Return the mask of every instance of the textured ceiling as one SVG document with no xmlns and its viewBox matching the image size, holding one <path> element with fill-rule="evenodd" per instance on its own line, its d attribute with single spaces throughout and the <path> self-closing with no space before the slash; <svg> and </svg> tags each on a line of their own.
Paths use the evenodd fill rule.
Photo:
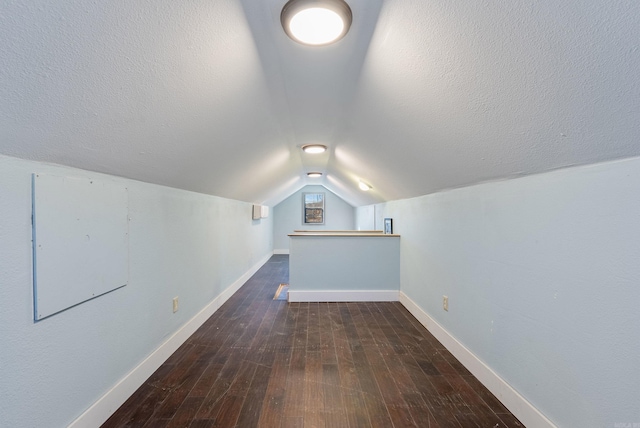
<svg viewBox="0 0 640 428">
<path fill-rule="evenodd" d="M 353 27 L 343 41 L 328 47 L 304 47 L 289 40 L 280 27 L 279 14 L 285 0 L 227 0 L 178 2 L 171 0 L 69 0 L 62 2 L 4 0 L 0 6 L 0 154 L 60 164 L 251 202 L 274 205 L 306 184 L 322 184 L 354 206 L 421 195 L 448 188 L 640 154 L 640 3 L 636 0 L 499 1 L 435 0 L 348 0 L 354 15 Z M 301 153 L 300 146 L 317 142 L 329 145 L 329 152 L 315 157 Z M 357 188 L 359 178 L 374 186 L 367 194 Z M 310 169 L 325 172 L 323 179 L 305 178 Z"/>
</svg>

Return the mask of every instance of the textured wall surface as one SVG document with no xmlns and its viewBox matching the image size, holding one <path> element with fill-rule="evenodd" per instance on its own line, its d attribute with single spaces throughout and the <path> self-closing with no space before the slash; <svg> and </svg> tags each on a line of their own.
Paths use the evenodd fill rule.
<svg viewBox="0 0 640 428">
<path fill-rule="evenodd" d="M 640 423 L 640 310 L 640 263 L 640 158 L 569 169 L 524 178 L 485 184 L 376 206 L 382 215 L 394 218 L 395 232 L 401 234 L 401 290 L 545 415 L 560 427 L 609 427 Z M 449 312 L 442 310 L 442 295 L 449 296 Z"/>
<path fill-rule="evenodd" d="M 0 156 L 0 300 L 0 365 L 2 373 L 0 411 L 3 426 L 20 427 L 61 427 L 69 424 L 186 322 L 272 250 L 272 223 L 267 219 L 251 222 L 251 204 L 65 168 Z M 37 323 L 33 322 L 33 306 L 31 250 L 31 175 L 35 172 L 115 180 L 129 187 L 129 285 L 64 311 Z M 172 313 L 172 298 L 179 295 L 179 311 Z"/>
</svg>

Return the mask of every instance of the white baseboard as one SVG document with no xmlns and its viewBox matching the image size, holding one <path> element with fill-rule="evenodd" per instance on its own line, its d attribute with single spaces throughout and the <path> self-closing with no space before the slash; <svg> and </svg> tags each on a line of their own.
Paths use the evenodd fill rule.
<svg viewBox="0 0 640 428">
<path fill-rule="evenodd" d="M 490 368 L 408 297 L 400 291 L 399 300 L 412 315 L 439 341 L 490 391 L 527 427 L 556 428 L 554 424 Z"/>
<path fill-rule="evenodd" d="M 288 290 L 288 302 L 352 302 L 395 301 L 399 300 L 399 290 L 324 290 L 320 291 L 308 290 Z"/>
<path fill-rule="evenodd" d="M 282 254 L 286 254 L 286 255 L 290 254 L 289 249 L 274 249 L 273 252 L 273 254 L 278 255 Z"/>
<path fill-rule="evenodd" d="M 244 274 L 228 287 L 156 349 L 144 360 L 128 373 L 81 415 L 69 425 L 69 428 L 95 428 L 104 423 L 171 355 L 252 276 L 261 267 L 268 261 L 271 255 L 269 254 L 253 266 Z"/>
</svg>

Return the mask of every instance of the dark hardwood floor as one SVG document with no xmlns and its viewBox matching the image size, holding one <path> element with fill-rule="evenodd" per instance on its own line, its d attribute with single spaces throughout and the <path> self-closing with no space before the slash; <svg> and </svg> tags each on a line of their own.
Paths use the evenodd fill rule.
<svg viewBox="0 0 640 428">
<path fill-rule="evenodd" d="M 521 423 L 472 375 L 399 303 L 291 303 L 273 298 L 279 284 L 288 282 L 288 256 L 275 255 L 153 374 L 112 416 L 103 427 L 330 427 L 522 427 Z"/>
</svg>

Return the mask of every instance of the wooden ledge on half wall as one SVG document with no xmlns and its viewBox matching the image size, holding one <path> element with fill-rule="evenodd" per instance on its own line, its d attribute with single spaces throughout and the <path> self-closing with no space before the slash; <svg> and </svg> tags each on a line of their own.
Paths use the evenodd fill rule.
<svg viewBox="0 0 640 428">
<path fill-rule="evenodd" d="M 311 230 L 293 230 L 295 231 L 287 235 L 291 237 L 300 236 L 342 236 L 365 237 L 398 237 L 401 235 L 395 234 L 385 234 L 380 230 Z"/>
</svg>

